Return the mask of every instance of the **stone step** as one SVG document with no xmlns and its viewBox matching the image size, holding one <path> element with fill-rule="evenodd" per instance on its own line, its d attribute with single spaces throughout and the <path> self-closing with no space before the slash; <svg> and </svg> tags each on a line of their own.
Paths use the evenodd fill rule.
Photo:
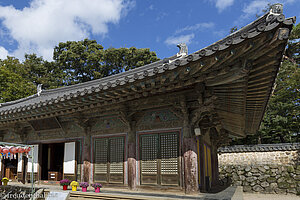
<svg viewBox="0 0 300 200">
<path fill-rule="evenodd" d="M 120 194 L 102 193 L 81 192 L 80 192 L 70 192 L 68 200 L 77 200 L 98 199 L 113 200 L 117 200 L 115 199 L 122 200 L 148 200 L 163 199 L 159 197 L 148 196 L 150 197 L 143 196 L 133 195 Z M 168 198 L 163 198 L 164 199 L 170 199 Z"/>
</svg>

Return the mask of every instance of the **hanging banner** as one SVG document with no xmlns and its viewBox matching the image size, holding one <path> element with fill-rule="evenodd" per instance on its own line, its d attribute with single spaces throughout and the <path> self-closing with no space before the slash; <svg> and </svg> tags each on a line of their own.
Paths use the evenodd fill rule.
<svg viewBox="0 0 300 200">
<path fill-rule="evenodd" d="M 18 158 L 17 171 L 18 172 L 22 172 L 22 153 L 21 155 L 19 154 Z"/>
<path fill-rule="evenodd" d="M 34 159 L 33 157 L 34 172 L 37 173 L 38 171 L 38 145 L 33 145 L 33 149 L 32 147 L 31 151 L 29 151 L 29 155 L 27 168 L 27 172 L 32 172 L 32 160 L 31 156 L 33 153 Z"/>
<path fill-rule="evenodd" d="M 63 169 L 63 173 L 68 174 L 75 174 L 75 142 L 71 142 L 69 143 L 65 143 L 64 154 L 64 160 Z"/>
</svg>

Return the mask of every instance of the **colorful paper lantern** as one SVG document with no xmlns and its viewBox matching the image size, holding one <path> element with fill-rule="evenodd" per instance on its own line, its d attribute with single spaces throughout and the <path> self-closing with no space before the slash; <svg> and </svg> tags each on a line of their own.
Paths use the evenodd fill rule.
<svg viewBox="0 0 300 200">
<path fill-rule="evenodd" d="M 24 153 L 25 151 L 26 150 L 22 147 L 20 147 L 18 151 L 20 153 Z"/>
<path fill-rule="evenodd" d="M 9 149 L 5 147 L 2 149 L 2 153 L 7 154 L 9 153 Z"/>
<path fill-rule="evenodd" d="M 9 150 L 10 153 L 15 154 L 17 153 L 17 148 L 15 147 L 11 147 Z"/>
</svg>

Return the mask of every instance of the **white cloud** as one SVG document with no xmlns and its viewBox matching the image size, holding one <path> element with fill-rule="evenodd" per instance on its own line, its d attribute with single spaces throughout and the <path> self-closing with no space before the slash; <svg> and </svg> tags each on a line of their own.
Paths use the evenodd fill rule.
<svg viewBox="0 0 300 200">
<path fill-rule="evenodd" d="M 149 10 L 154 10 L 154 5 L 152 3 L 149 7 Z"/>
<path fill-rule="evenodd" d="M 245 21 L 254 16 L 257 14 L 260 15 L 264 14 L 263 13 L 262 11 L 268 7 L 268 4 L 271 4 L 280 3 L 284 5 L 288 4 L 292 4 L 296 2 L 295 0 L 253 0 L 255 1 L 251 1 L 249 4 L 245 5 L 242 11 L 243 13 L 239 19 L 239 20 L 234 23 L 234 24 L 239 25 L 243 24 L 244 22 Z"/>
<path fill-rule="evenodd" d="M 243 9 L 243 13 L 247 16 L 249 15 L 250 17 L 250 15 L 261 14 L 263 9 L 265 9 L 269 2 L 270 3 L 269 1 L 260 0 L 257 0 L 253 1 Z"/>
<path fill-rule="evenodd" d="M 218 10 L 220 12 L 224 11 L 225 9 L 233 5 L 234 1 L 235 0 L 209 0 L 212 1 L 215 3 L 215 6 Z"/>
<path fill-rule="evenodd" d="M 187 26 L 183 28 L 176 30 L 175 34 L 177 34 L 181 33 L 185 31 L 193 31 L 206 29 L 211 28 L 213 28 L 215 24 L 211 22 L 206 22 L 202 23 L 199 23 L 191 26 Z"/>
<path fill-rule="evenodd" d="M 229 34 L 229 32 L 224 30 L 220 30 L 218 31 L 213 31 L 213 33 L 216 37 L 221 38 L 222 38 Z"/>
<path fill-rule="evenodd" d="M 176 45 L 180 43 L 184 43 L 189 44 L 194 37 L 195 36 L 192 32 L 192 34 L 182 35 L 178 36 L 174 36 L 168 37 L 165 41 L 166 44 L 169 45 Z"/>
<path fill-rule="evenodd" d="M 25 53 L 36 53 L 42 56 L 46 59 L 52 59 L 52 54 L 54 46 L 61 42 L 71 40 L 80 40 L 89 37 L 90 33 L 100 35 L 104 35 L 108 33 L 108 24 L 111 23 L 115 24 L 135 5 L 135 1 L 117 0 L 59 0 L 32 0 L 29 7 L 25 7 L 21 11 L 11 6 L 0 6 L 0 20 L 2 20 L 2 25 L 9 30 L 10 36 L 12 38 L 18 42 L 18 49 L 11 54 L 22 59 Z"/>
<path fill-rule="evenodd" d="M 8 52 L 4 47 L 0 46 L 0 59 L 6 59 L 8 55 Z"/>
<path fill-rule="evenodd" d="M 217 7 L 219 12 L 221 12 L 227 8 L 233 5 L 234 1 L 235 0 L 217 0 L 216 3 L 216 7 Z"/>
</svg>

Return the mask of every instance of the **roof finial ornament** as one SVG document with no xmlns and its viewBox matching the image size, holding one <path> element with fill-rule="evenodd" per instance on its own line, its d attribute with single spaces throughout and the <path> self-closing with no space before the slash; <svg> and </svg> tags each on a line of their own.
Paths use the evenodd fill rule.
<svg viewBox="0 0 300 200">
<path fill-rule="evenodd" d="M 42 91 L 42 84 L 38 84 L 37 87 L 37 94 L 39 97 Z"/>
<path fill-rule="evenodd" d="M 178 58 L 180 56 L 184 56 L 188 54 L 188 48 L 186 44 L 185 43 L 181 43 L 176 46 L 179 48 L 179 53 L 177 53 Z"/>
<path fill-rule="evenodd" d="M 279 3 L 274 4 L 272 5 L 270 10 L 270 14 L 282 14 L 283 12 L 283 5 Z"/>
</svg>

